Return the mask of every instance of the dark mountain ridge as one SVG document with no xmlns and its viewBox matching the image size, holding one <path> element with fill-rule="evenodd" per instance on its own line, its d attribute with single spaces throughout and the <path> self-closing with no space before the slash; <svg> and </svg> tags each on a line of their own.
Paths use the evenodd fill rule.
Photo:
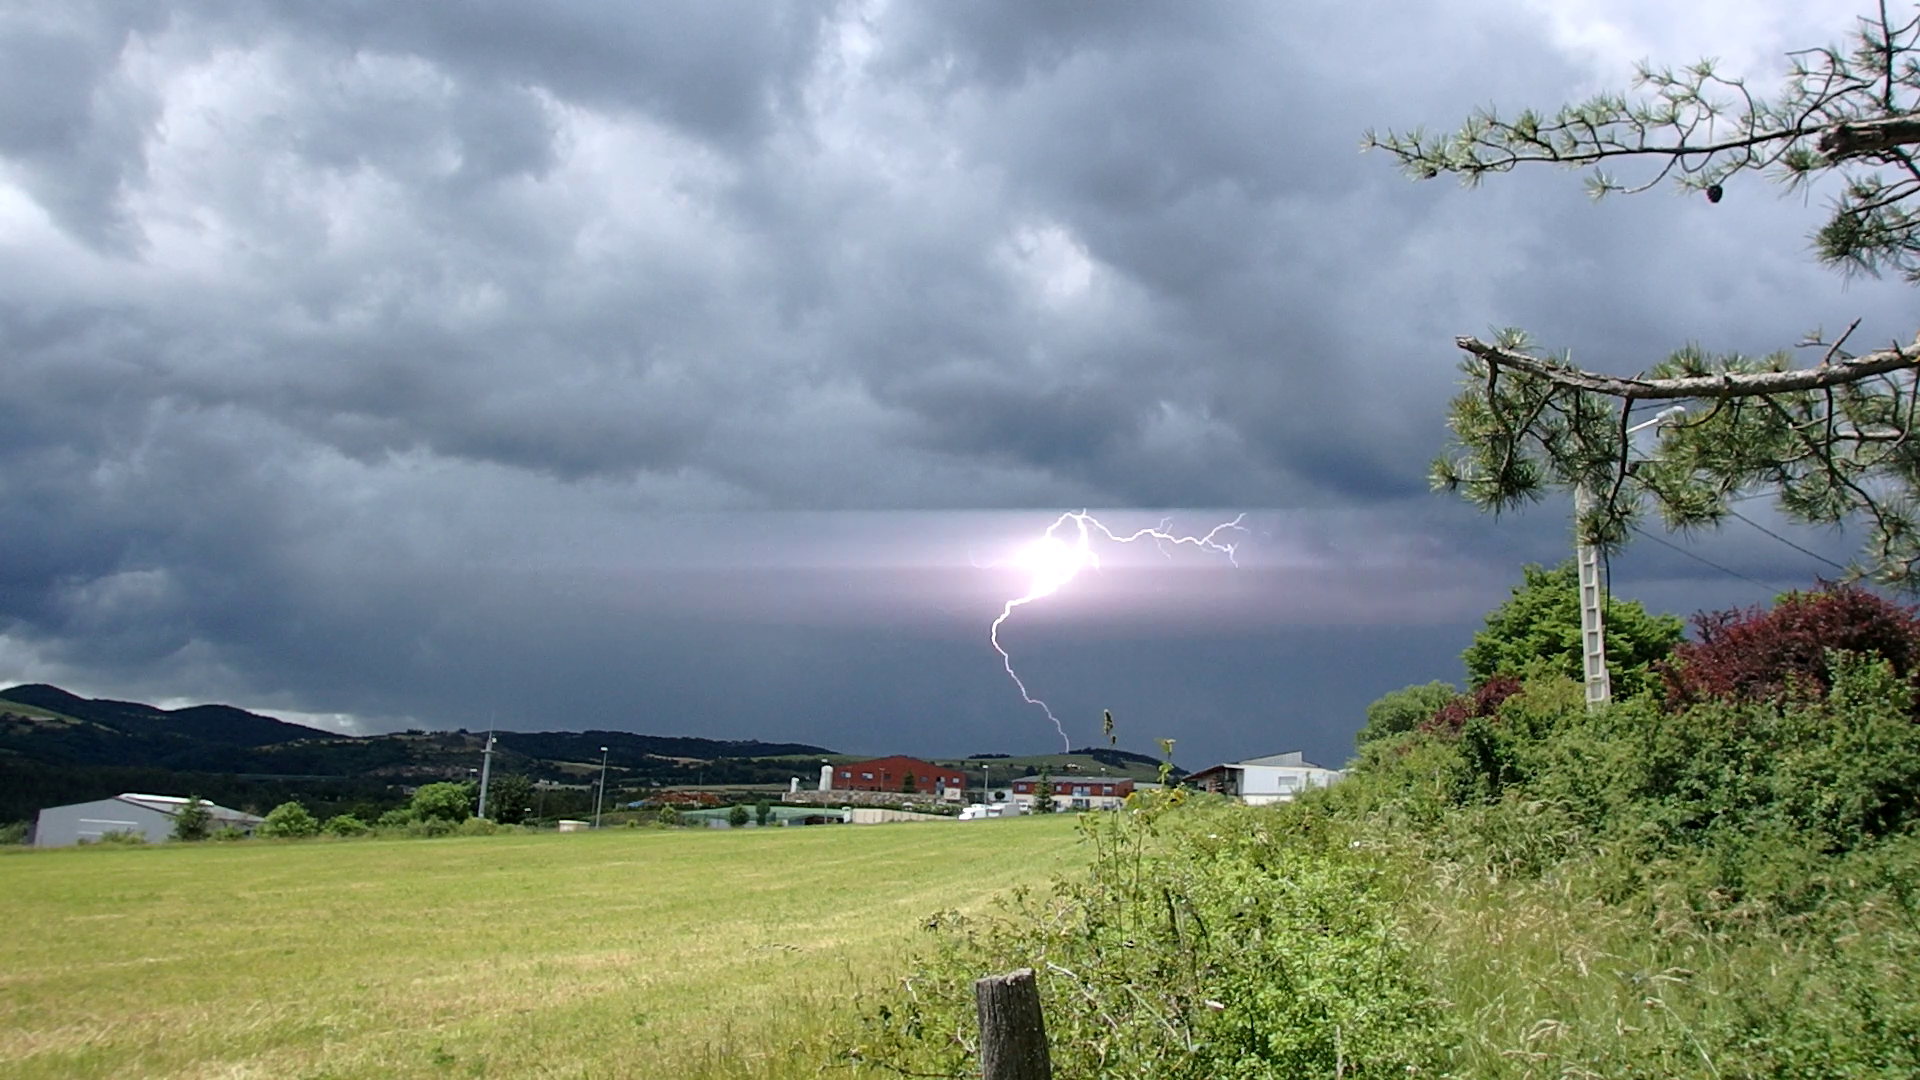
<svg viewBox="0 0 1920 1080">
<path fill-rule="evenodd" d="M 32 706 L 135 736 L 168 735 L 221 745 L 251 747 L 273 745 L 304 739 L 334 737 L 332 733 L 223 705 L 200 705 L 171 710 L 140 703 L 84 698 L 47 684 L 27 684 L 0 691 L 0 700 Z"/>
<path fill-rule="evenodd" d="M 303 776 L 379 776 L 398 779 L 463 775 L 485 745 L 479 732 L 410 732 L 360 736 L 329 732 L 224 705 L 202 705 L 170 710 L 141 703 L 85 698 L 43 683 L 0 690 L 0 751 L 21 759 L 65 766 L 161 768 L 203 773 Z M 608 765 L 640 778 L 720 762 L 742 762 L 756 759 L 831 756 L 833 751 L 811 744 L 651 735 L 609 730 L 524 732 L 496 731 L 496 766 L 559 780 L 578 773 L 580 766 L 599 763 L 605 746 Z"/>
<path fill-rule="evenodd" d="M 359 736 L 328 732 L 222 704 L 165 709 L 142 703 L 83 698 L 52 685 L 32 684 L 0 690 L 0 821 L 25 819 L 42 806 L 98 798 L 139 787 L 165 794 L 220 794 L 258 809 L 288 797 L 319 806 L 395 803 L 411 786 L 436 780 L 472 778 L 481 763 L 486 734 L 472 731 L 406 732 Z M 610 785 L 631 790 L 678 784 L 785 783 L 795 770 L 812 776 L 811 765 L 835 752 L 811 744 L 651 735 L 605 730 L 525 732 L 498 730 L 493 765 L 495 773 L 519 773 L 554 784 L 582 787 L 595 779 L 605 746 Z"/>
</svg>

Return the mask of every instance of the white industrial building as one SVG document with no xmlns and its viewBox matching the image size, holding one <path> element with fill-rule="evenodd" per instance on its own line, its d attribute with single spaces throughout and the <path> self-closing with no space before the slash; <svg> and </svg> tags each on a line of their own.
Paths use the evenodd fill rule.
<svg viewBox="0 0 1920 1080">
<path fill-rule="evenodd" d="M 42 809 L 37 816 L 32 842 L 35 847 L 71 846 L 84 842 L 97 842 L 106 834 L 138 834 L 151 843 L 164 842 L 172 837 L 176 815 L 191 801 L 186 797 L 125 793 L 113 798 Z M 202 801 L 211 816 L 209 828 L 213 830 L 231 827 L 250 833 L 264 820 L 260 817 Z"/>
<path fill-rule="evenodd" d="M 1303 752 L 1297 751 L 1214 766 L 1186 777 L 1182 783 L 1198 789 L 1227 795 L 1253 805 L 1289 801 L 1308 788 L 1329 786 L 1345 775 L 1339 770 L 1327 769 L 1304 760 Z"/>
</svg>

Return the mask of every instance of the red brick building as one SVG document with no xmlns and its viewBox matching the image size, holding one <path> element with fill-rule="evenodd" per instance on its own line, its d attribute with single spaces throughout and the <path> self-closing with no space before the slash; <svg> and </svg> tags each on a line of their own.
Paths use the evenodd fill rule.
<svg viewBox="0 0 1920 1080">
<path fill-rule="evenodd" d="M 965 790 L 966 776 L 963 770 L 935 765 L 925 761 L 905 756 L 896 755 L 877 759 L 835 765 L 832 788 L 836 790 L 899 792 L 906 790 L 908 777 L 912 777 L 912 790 L 918 794 L 941 796 L 951 793 L 955 799 Z"/>
</svg>

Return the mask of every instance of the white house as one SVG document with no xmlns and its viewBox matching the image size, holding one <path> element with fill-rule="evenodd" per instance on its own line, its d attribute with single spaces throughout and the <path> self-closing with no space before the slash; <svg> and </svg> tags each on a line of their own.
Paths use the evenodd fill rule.
<svg viewBox="0 0 1920 1080">
<path fill-rule="evenodd" d="M 1288 801 L 1300 792 L 1309 788 L 1326 786 L 1338 781 L 1344 774 L 1339 770 L 1327 769 L 1304 760 L 1303 752 L 1297 751 L 1214 766 L 1186 777 L 1183 783 L 1196 789 L 1233 796 L 1251 805 Z"/>
<path fill-rule="evenodd" d="M 107 833 L 138 834 L 151 843 L 166 842 L 172 835 L 176 815 L 190 800 L 184 797 L 125 793 L 113 798 L 41 809 L 37 817 L 33 838 L 35 847 L 71 846 L 83 842 L 97 842 Z M 264 819 L 260 817 L 202 801 L 211 815 L 210 829 L 234 827 L 250 834 Z"/>
</svg>

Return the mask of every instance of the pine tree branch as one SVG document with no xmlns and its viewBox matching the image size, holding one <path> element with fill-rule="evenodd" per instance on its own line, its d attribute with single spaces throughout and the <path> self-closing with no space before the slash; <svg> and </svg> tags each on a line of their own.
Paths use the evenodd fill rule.
<svg viewBox="0 0 1920 1080">
<path fill-rule="evenodd" d="M 1920 144 L 1920 118 L 1901 115 L 1872 120 L 1842 122 L 1831 126 L 1819 136 L 1817 147 L 1830 163 L 1837 163 L 1846 159 L 1885 152 L 1901 146 Z"/>
<path fill-rule="evenodd" d="M 1546 380 L 1557 386 L 1635 400 L 1708 399 L 1742 398 L 1835 387 L 1900 370 L 1920 368 L 1920 335 L 1910 347 L 1895 346 L 1846 361 L 1809 368 L 1775 372 L 1728 372 L 1711 375 L 1653 379 L 1618 377 L 1595 373 L 1464 336 L 1456 338 L 1456 346 L 1494 368 L 1504 367 Z"/>
</svg>

